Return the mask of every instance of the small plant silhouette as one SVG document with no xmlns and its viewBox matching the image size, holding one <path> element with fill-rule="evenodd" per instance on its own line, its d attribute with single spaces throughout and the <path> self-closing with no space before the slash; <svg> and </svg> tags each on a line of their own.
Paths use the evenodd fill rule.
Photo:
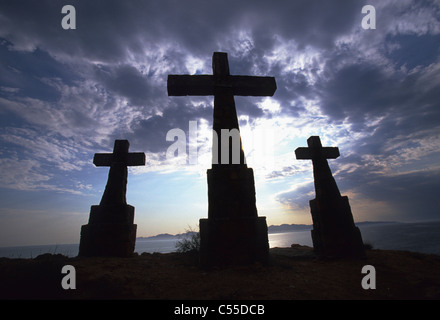
<svg viewBox="0 0 440 320">
<path fill-rule="evenodd" d="M 183 234 L 181 239 L 180 239 L 176 242 L 176 246 L 177 252 L 182 253 L 195 253 L 199 252 L 200 246 L 200 234 L 198 231 L 194 231 L 190 226 L 189 229 L 186 229 L 184 234 Z"/>
</svg>

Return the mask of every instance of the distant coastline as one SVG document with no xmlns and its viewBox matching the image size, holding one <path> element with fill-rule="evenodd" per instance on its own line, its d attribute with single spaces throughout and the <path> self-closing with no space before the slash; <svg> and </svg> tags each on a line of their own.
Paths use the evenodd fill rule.
<svg viewBox="0 0 440 320">
<path fill-rule="evenodd" d="M 280 225 L 270 225 L 268 228 L 268 233 L 271 234 L 291 232 L 312 230 L 313 225 L 301 224 L 282 224 Z M 164 233 L 153 236 L 143 237 L 138 237 L 135 239 L 139 241 L 162 240 L 169 240 L 183 238 L 191 235 L 197 232 L 193 231 L 188 231 L 188 232 L 172 235 L 174 234 Z M 401 223 L 396 221 L 365 221 L 361 222 L 354 223 L 358 226 L 362 226 L 382 224 Z"/>
</svg>

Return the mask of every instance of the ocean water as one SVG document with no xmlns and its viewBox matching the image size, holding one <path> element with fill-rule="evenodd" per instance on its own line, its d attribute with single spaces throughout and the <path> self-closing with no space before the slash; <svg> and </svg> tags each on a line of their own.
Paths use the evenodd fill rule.
<svg viewBox="0 0 440 320">
<path fill-rule="evenodd" d="M 370 243 L 376 249 L 403 250 L 423 253 L 440 255 L 440 221 L 434 222 L 404 223 L 395 223 L 359 226 L 364 243 Z"/>
<path fill-rule="evenodd" d="M 435 222 L 403 223 L 384 223 L 360 224 L 359 227 L 364 242 L 372 245 L 373 249 L 396 250 L 401 250 L 440 255 L 440 221 Z M 310 231 L 300 231 L 296 232 L 292 232 L 273 234 L 269 234 L 270 247 L 287 247 L 294 243 L 302 245 L 313 246 Z"/>
<path fill-rule="evenodd" d="M 404 250 L 416 252 L 440 255 L 440 221 L 438 222 L 400 223 L 385 223 L 363 224 L 359 225 L 364 243 L 368 243 L 372 245 L 374 249 Z M 79 248 L 79 244 L 62 244 L 59 245 L 23 246 L 19 247 L 0 247 L 0 257 L 15 258 L 34 258 L 41 254 L 47 253 L 56 254 L 62 254 L 71 257 L 77 256 Z M 270 247 L 290 247 L 291 244 L 298 244 L 302 245 L 313 246 L 310 231 L 299 231 L 280 233 L 269 233 L 269 243 Z M 146 252 L 154 253 L 152 252 L 166 253 L 176 251 L 175 245 L 178 239 L 153 240 L 147 240 L 143 239 L 136 242 L 135 252 L 139 253 Z"/>
</svg>

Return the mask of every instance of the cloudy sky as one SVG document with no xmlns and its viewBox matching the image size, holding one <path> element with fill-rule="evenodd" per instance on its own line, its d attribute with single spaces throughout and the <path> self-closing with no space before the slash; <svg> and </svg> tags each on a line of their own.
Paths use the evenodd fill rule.
<svg viewBox="0 0 440 320">
<path fill-rule="evenodd" d="M 308 201 L 315 197 L 311 161 L 295 160 L 294 149 L 306 145 L 308 136 L 319 135 L 324 146 L 338 146 L 342 156 L 329 162 L 342 194 L 349 196 L 355 221 L 386 220 L 407 221 L 438 220 L 440 216 L 440 1 L 391 0 L 273 1 L 260 0 L 104 1 L 34 1 L 6 0 L 0 2 L 0 246 L 78 243 L 81 225 L 87 223 L 91 205 L 99 203 L 108 176 L 108 167 L 94 167 L 92 160 L 95 152 L 112 152 L 114 139 L 129 139 L 131 152 L 146 152 L 146 166 L 129 169 L 127 201 L 136 208 L 135 217 L 139 236 L 183 232 L 188 226 L 195 227 L 199 218 L 207 217 L 206 169 L 210 168 L 213 97 L 167 97 L 167 74 L 212 74 L 211 59 L 214 51 L 228 52 L 231 74 L 275 76 L 278 89 L 273 97 L 236 97 L 244 150 L 248 165 L 254 169 L 258 214 L 267 217 L 268 224 L 311 223 Z M 197 164 L 190 163 L 189 158 L 167 158 L 167 149 L 175 142 L 165 139 L 171 129 L 184 130 L 189 151 L 197 147 Z M 61 9 L 68 3 L 76 8 L 76 29 L 63 30 Z M 372 4 L 376 10 L 376 29 L 362 29 L 362 6 Z M 189 128 L 197 124 L 196 138 Z"/>
</svg>

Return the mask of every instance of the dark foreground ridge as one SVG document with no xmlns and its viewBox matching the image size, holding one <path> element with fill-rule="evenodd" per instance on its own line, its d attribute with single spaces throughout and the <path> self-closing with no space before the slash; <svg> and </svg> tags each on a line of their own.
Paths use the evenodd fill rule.
<svg viewBox="0 0 440 320">
<path fill-rule="evenodd" d="M 315 257 L 312 248 L 293 244 L 291 248 L 270 248 L 270 265 L 255 264 L 244 266 L 204 269 L 197 267 L 195 255 L 178 253 L 154 254 L 145 253 L 128 258 L 108 258 L 98 257 L 70 258 L 60 255 L 45 254 L 33 259 L 0 259 L 0 299 L 163 299 L 190 300 L 194 299 L 209 300 L 213 299 L 228 300 L 279 300 L 302 299 L 440 299 L 440 256 L 401 251 L 381 250 L 366 250 L 366 259 L 320 259 Z M 365 275 L 361 271 L 364 265 L 373 265 L 376 271 L 376 289 L 363 290 L 361 283 Z M 67 275 L 60 273 L 64 265 L 74 266 L 76 273 L 76 289 L 64 290 L 61 285 L 62 279 Z"/>
</svg>

